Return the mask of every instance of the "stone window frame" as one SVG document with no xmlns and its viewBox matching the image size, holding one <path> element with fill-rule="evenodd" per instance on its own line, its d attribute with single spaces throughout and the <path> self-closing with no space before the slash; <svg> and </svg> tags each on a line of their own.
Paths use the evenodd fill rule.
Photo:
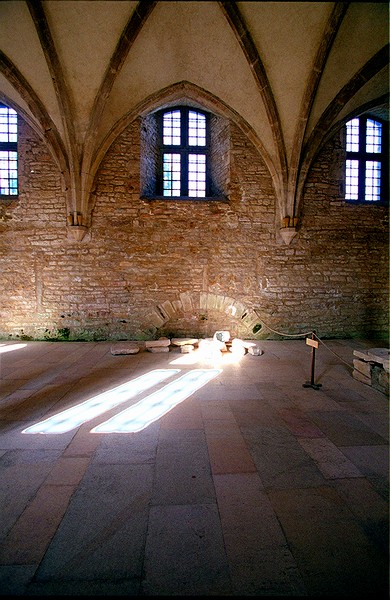
<svg viewBox="0 0 390 600">
<path fill-rule="evenodd" d="M 210 152 L 210 147 L 209 118 L 207 112 L 196 109 L 186 106 L 176 106 L 163 109 L 157 113 L 158 122 L 159 152 L 159 163 L 157 173 L 157 193 L 166 197 L 174 197 L 184 199 L 195 199 L 204 198 L 210 196 L 209 191 L 210 178 L 209 174 Z M 190 155 L 204 157 L 205 167 L 205 186 L 204 195 L 198 196 L 189 193 L 189 159 Z M 164 192 L 164 157 L 168 155 L 176 155 L 180 156 L 180 169 L 178 169 L 180 185 L 180 194 L 169 194 Z M 205 141 L 204 145 L 190 145 L 190 124 L 189 126 L 190 111 L 203 117 L 205 125 Z M 164 130 L 166 130 L 164 123 L 164 117 L 174 113 L 179 113 L 180 117 L 180 142 L 169 144 L 164 142 Z"/>
<path fill-rule="evenodd" d="M 167 202 L 183 201 L 190 202 L 214 201 L 227 202 L 230 182 L 230 121 L 225 117 L 214 113 L 202 106 L 197 102 L 183 101 L 163 105 L 156 108 L 147 114 L 141 117 L 141 147 L 140 182 L 141 192 L 140 196 L 142 200 L 163 200 Z M 166 112 L 184 106 L 190 110 L 207 115 L 208 131 L 208 152 L 209 160 L 206 184 L 206 197 L 181 196 L 164 196 L 162 193 L 161 130 L 162 115 Z"/>
<path fill-rule="evenodd" d="M 347 150 L 347 124 L 354 119 L 349 119 L 345 124 L 344 138 L 345 162 L 344 177 L 345 175 L 345 184 L 344 201 L 350 204 L 359 204 L 372 205 L 387 204 L 389 201 L 389 171 L 388 167 L 389 159 L 389 130 L 388 123 L 382 119 L 369 113 L 364 114 L 354 118 L 359 120 L 359 150 L 354 152 Z M 380 192 L 380 200 L 366 199 L 366 186 L 365 165 L 368 160 L 374 160 L 381 163 Z M 381 124 L 382 129 L 381 148 L 381 152 L 375 153 L 368 153 L 365 149 L 367 120 L 372 120 Z M 347 160 L 353 159 L 358 161 L 358 184 L 359 190 L 357 199 L 352 199 L 346 198 L 347 188 L 346 184 L 347 172 Z"/>
</svg>

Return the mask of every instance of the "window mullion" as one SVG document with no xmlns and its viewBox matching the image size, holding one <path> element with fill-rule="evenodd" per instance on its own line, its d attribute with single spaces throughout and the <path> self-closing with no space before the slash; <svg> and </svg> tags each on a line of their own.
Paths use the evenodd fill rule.
<svg viewBox="0 0 390 600">
<path fill-rule="evenodd" d="M 181 109 L 181 196 L 188 196 L 188 109 L 185 107 Z"/>
<path fill-rule="evenodd" d="M 382 127 L 382 151 L 380 155 L 381 167 L 381 181 L 380 179 L 381 187 L 381 191 L 380 198 L 382 202 L 388 201 L 389 195 L 389 169 L 388 158 L 387 160 L 384 158 L 383 149 L 389 149 L 389 135 L 388 128 Z"/>
<path fill-rule="evenodd" d="M 183 150 L 181 153 L 181 174 L 182 180 L 181 178 L 182 194 L 180 194 L 187 197 L 189 193 L 188 188 L 188 152 L 187 152 Z"/>
<path fill-rule="evenodd" d="M 366 131 L 367 123 L 366 119 L 360 119 L 359 136 L 359 188 L 358 195 L 359 201 L 365 200 L 365 196 L 366 168 Z"/>
<path fill-rule="evenodd" d="M 361 157 L 359 161 L 359 166 L 358 193 L 358 197 L 359 201 L 364 201 L 365 199 L 366 176 L 366 161 Z"/>
</svg>

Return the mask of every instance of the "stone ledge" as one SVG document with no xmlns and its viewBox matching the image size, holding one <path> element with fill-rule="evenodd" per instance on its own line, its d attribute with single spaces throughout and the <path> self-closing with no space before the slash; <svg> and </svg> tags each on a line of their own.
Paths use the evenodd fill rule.
<svg viewBox="0 0 390 600">
<path fill-rule="evenodd" d="M 370 349 L 365 352 L 354 350 L 353 354 L 356 358 L 353 359 L 354 370 L 352 375 L 357 380 L 370 386 L 387 395 L 389 395 L 389 350 L 385 348 L 373 348 L 375 349 Z"/>
</svg>

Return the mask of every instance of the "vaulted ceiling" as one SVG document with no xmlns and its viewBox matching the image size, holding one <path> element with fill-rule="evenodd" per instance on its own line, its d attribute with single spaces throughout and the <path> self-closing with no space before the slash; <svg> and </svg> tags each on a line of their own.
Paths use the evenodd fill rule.
<svg viewBox="0 0 390 600">
<path fill-rule="evenodd" d="M 2 0 L 0 4 L 0 100 L 17 110 L 47 142 L 64 175 L 69 191 L 69 202 L 75 208 L 86 207 L 94 175 L 101 159 L 112 140 L 132 119 L 156 106 L 187 98 L 233 119 L 246 131 L 261 153 L 271 172 L 281 212 L 291 213 L 295 211 L 310 164 L 323 143 L 344 121 L 369 109 L 388 119 L 389 10 L 387 2 L 262 2 L 82 0 Z"/>
</svg>

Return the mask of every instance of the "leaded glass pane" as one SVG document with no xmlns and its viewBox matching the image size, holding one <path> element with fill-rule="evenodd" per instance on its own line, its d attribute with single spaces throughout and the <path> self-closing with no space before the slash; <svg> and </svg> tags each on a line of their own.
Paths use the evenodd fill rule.
<svg viewBox="0 0 390 600">
<path fill-rule="evenodd" d="M 17 142 L 17 113 L 12 109 L 3 105 L 4 106 L 0 106 L 0 142 Z"/>
<path fill-rule="evenodd" d="M 191 146 L 206 146 L 206 118 L 203 114 L 193 111 L 189 111 L 188 136 L 188 144 Z"/>
<path fill-rule="evenodd" d="M 381 163 L 377 161 L 366 161 L 365 198 L 366 201 L 379 201 L 380 199 L 381 168 Z"/>
<path fill-rule="evenodd" d="M 17 162 L 17 152 L 7 151 L 0 151 L 0 194 L 5 195 L 18 195 Z"/>
<path fill-rule="evenodd" d="M 189 154 L 188 163 L 188 193 L 190 197 L 206 197 L 206 156 L 199 154 Z"/>
<path fill-rule="evenodd" d="M 181 145 L 181 114 L 179 110 L 178 110 L 165 113 L 163 117 L 163 145 Z"/>
<path fill-rule="evenodd" d="M 348 200 L 358 200 L 359 182 L 359 160 L 346 160 L 346 191 L 345 198 Z"/>
<path fill-rule="evenodd" d="M 367 120 L 366 135 L 366 152 L 371 153 L 381 153 L 382 130 L 382 126 L 379 122 L 369 119 Z"/>
<path fill-rule="evenodd" d="M 180 196 L 180 154 L 164 153 L 163 158 L 163 196 Z"/>
<path fill-rule="evenodd" d="M 359 119 L 355 118 L 350 121 L 346 124 L 347 132 L 346 150 L 349 152 L 359 152 Z"/>
</svg>

